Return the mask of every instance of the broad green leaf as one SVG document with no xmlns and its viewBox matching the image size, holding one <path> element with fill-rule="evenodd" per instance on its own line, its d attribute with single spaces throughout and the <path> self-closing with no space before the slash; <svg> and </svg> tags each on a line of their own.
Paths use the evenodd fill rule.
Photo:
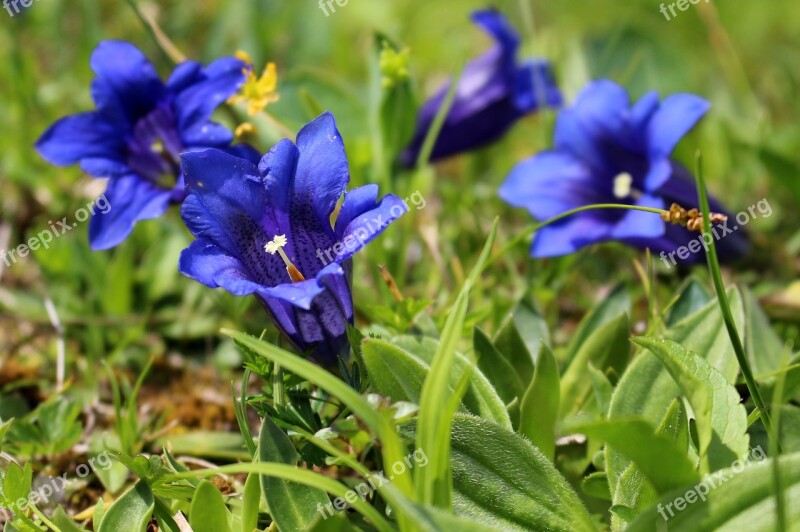
<svg viewBox="0 0 800 532">
<path fill-rule="evenodd" d="M 7 467 L 3 481 L 3 493 L 9 501 L 14 502 L 23 499 L 27 500 L 31 491 L 32 481 L 32 468 L 30 460 L 22 468 L 15 462 L 11 461 Z"/>
<path fill-rule="evenodd" d="M 396 369 L 383 367 L 384 376 L 373 375 L 374 382 L 394 380 L 396 385 L 411 393 L 404 399 L 397 398 L 394 400 L 403 400 L 418 403 L 421 390 L 421 384 L 429 371 L 439 344 L 437 340 L 427 337 L 402 336 L 391 339 L 389 344 L 380 340 L 366 339 L 362 345 L 372 344 L 372 365 L 376 367 L 385 366 L 389 360 L 396 360 L 397 367 L 416 368 L 420 363 L 424 372 L 416 376 L 398 374 L 390 376 Z M 510 418 L 504 404 L 491 384 L 474 363 L 460 353 L 456 353 L 450 383 L 452 389 L 456 389 L 460 378 L 467 370 L 470 374 L 468 388 L 462 399 L 462 404 L 467 411 L 493 421 L 507 428 L 511 428 Z M 392 353 L 383 350 L 388 346 L 400 351 Z M 415 360 L 406 365 L 402 361 L 411 357 Z M 399 381 L 407 376 L 407 382 Z M 376 388 L 381 391 L 380 384 Z M 382 351 L 387 357 L 381 356 Z M 369 362 L 368 367 L 372 371 Z"/>
<path fill-rule="evenodd" d="M 644 470 L 653 469 L 651 465 L 640 468 L 635 459 L 620 476 L 613 492 L 612 503 L 614 509 L 613 520 L 615 527 L 620 527 L 621 522 L 628 523 L 644 509 L 658 499 L 659 491 L 656 484 L 648 480 Z M 688 462 L 691 475 L 697 477 L 695 462 L 687 456 L 688 442 L 688 420 L 681 398 L 676 398 L 673 402 L 655 433 L 656 437 L 672 442 L 672 445 L 661 443 L 677 450 L 677 456 L 672 450 L 672 459 L 676 459 L 680 462 Z M 621 447 L 614 449 L 625 452 Z M 666 462 L 663 467 L 671 467 Z M 685 470 L 686 466 L 679 466 Z"/>
<path fill-rule="evenodd" d="M 751 366 L 754 375 L 768 374 L 780 369 L 784 350 L 783 342 L 773 329 L 769 319 L 761 308 L 756 298 L 745 286 L 742 290 L 742 298 L 744 303 L 745 317 L 744 341 L 746 354 Z"/>
<path fill-rule="evenodd" d="M 223 497 L 219 490 L 211 482 L 204 480 L 197 487 L 192 498 L 189 518 L 189 522 L 194 532 L 230 532 L 230 527 L 231 515 L 227 508 Z"/>
<path fill-rule="evenodd" d="M 116 500 L 103 516 L 98 532 L 118 532 L 122 530 L 133 532 L 144 532 L 152 517 L 154 506 L 154 497 L 149 485 L 144 480 L 140 480 L 129 490 Z"/>
<path fill-rule="evenodd" d="M 530 382 L 534 371 L 534 356 L 538 351 L 541 343 L 550 344 L 549 331 L 545 322 L 527 303 L 519 303 L 501 325 L 493 340 L 494 347 L 505 358 L 519 378 L 524 387 Z"/>
<path fill-rule="evenodd" d="M 488 421 L 457 413 L 453 420 L 452 441 L 452 464 L 455 513 L 483 524 L 485 530 L 596 530 L 591 518 L 574 490 L 542 453 L 521 436 L 506 430 Z"/>
<path fill-rule="evenodd" d="M 391 398 L 392 402 L 403 401 L 419 403 L 419 398 L 424 380 L 427 375 L 429 368 L 418 359 L 405 351 L 382 340 L 366 339 L 361 344 L 362 355 L 375 390 L 382 395 Z"/>
<path fill-rule="evenodd" d="M 647 349 L 658 357 L 678 384 L 691 405 L 696 419 L 699 441 L 699 453 L 701 460 L 701 471 L 705 473 L 712 472 L 724 467 L 747 453 L 749 438 L 747 434 L 747 413 L 735 388 L 715 369 L 702 358 L 676 343 L 665 339 L 639 337 L 632 340 L 638 345 Z"/>
<path fill-rule="evenodd" d="M 570 426 L 570 431 L 583 433 L 592 438 L 597 438 L 605 442 L 609 446 L 618 450 L 630 458 L 659 492 L 663 493 L 682 485 L 700 479 L 694 466 L 684 450 L 670 437 L 656 433 L 654 427 L 644 420 L 635 418 L 616 418 L 608 420 Z"/>
<path fill-rule="evenodd" d="M 654 425 L 661 422 L 671 404 L 680 393 L 678 386 L 656 356 L 646 350 L 640 350 L 622 376 L 613 393 L 608 418 L 619 417 L 640 416 Z M 666 332 L 666 337 L 703 356 L 709 363 L 723 374 L 728 382 L 734 382 L 738 371 L 738 365 L 716 301 L 711 301 L 704 308 L 681 321 Z M 606 454 L 606 466 L 613 496 L 620 476 L 630 465 L 631 460 L 608 448 Z M 733 290 L 728 293 L 731 307 L 737 327 L 742 330 L 744 320 L 741 299 L 737 291 Z"/>
<path fill-rule="evenodd" d="M 593 472 L 582 479 L 581 484 L 582 489 L 587 495 L 607 501 L 611 501 L 611 496 L 609 488 L 607 475 L 603 470 L 598 472 Z"/>
<path fill-rule="evenodd" d="M 666 321 L 668 326 L 672 326 L 681 320 L 698 311 L 708 304 L 713 298 L 704 285 L 695 279 L 690 278 L 683 285 L 675 302 L 670 306 Z"/>
<path fill-rule="evenodd" d="M 598 304 L 584 317 L 572 337 L 567 350 L 568 354 L 567 358 L 567 362 L 571 361 L 586 340 L 600 327 L 609 321 L 618 317 L 623 314 L 630 314 L 631 306 L 630 298 L 627 288 L 624 284 L 618 284 L 607 296 L 602 298 Z"/>
<path fill-rule="evenodd" d="M 598 409 L 603 417 L 607 417 L 608 412 L 613 391 L 613 387 L 607 376 L 601 371 L 594 367 L 590 361 L 589 366 L 589 375 Z"/>
<path fill-rule="evenodd" d="M 562 418 L 580 411 L 591 393 L 591 382 L 589 364 L 602 369 L 611 368 L 621 375 L 626 365 L 630 354 L 630 345 L 628 339 L 630 335 L 627 315 L 622 314 L 605 322 L 594 330 L 581 345 L 563 374 L 560 381 L 561 396 L 560 417 Z"/>
<path fill-rule="evenodd" d="M 58 506 L 51 520 L 63 532 L 84 532 L 87 530 L 77 525 L 72 519 L 69 518 L 69 517 L 61 506 Z"/>
<path fill-rule="evenodd" d="M 310 526 L 318 516 L 317 507 L 327 505 L 330 501 L 325 491 L 302 484 L 268 476 L 261 476 L 261 488 L 272 518 L 279 530 L 287 532 L 304 529 Z M 260 463 L 278 463 L 297 466 L 298 458 L 297 452 L 289 436 L 266 415 L 262 423 L 258 449 Z"/>
<path fill-rule="evenodd" d="M 488 259 L 497 234 L 498 222 L 497 217 L 477 262 L 460 291 L 445 322 L 437 351 L 431 364 L 431 370 L 423 385 L 417 422 L 416 447 L 425 450 L 430 462 L 427 466 L 418 470 L 414 478 L 418 502 L 446 509 L 452 507 L 450 431 L 452 419 L 461 398 L 450 393 L 450 376 L 456 364 L 456 348 L 464 327 L 468 306 L 470 293 Z"/>
<path fill-rule="evenodd" d="M 529 438 L 533 445 L 539 448 L 545 456 L 552 460 L 555 452 L 555 425 L 558 418 L 560 396 L 559 381 L 559 370 L 558 365 L 550 349 L 542 342 L 537 359 L 534 375 L 521 403 L 519 433 Z"/>
<path fill-rule="evenodd" d="M 730 468 L 719 471 L 704 478 L 701 482 L 688 484 L 662 497 L 658 503 L 639 516 L 626 530 L 630 532 L 649 532 L 655 530 L 684 530 L 696 532 L 728 531 L 771 532 L 778 530 L 772 481 L 772 460 L 757 461 L 752 460 L 747 465 L 743 462 L 729 464 Z M 781 456 L 779 465 L 787 501 L 796 501 L 800 495 L 800 453 Z M 787 504 L 788 522 L 793 525 L 789 530 L 796 530 L 796 525 L 800 520 L 800 504 Z"/>
<path fill-rule="evenodd" d="M 476 327 L 473 333 L 473 344 L 478 366 L 491 383 L 505 404 L 509 404 L 517 398 L 521 398 L 525 392 L 525 387 L 513 367 L 494 345 L 489 337 L 480 329 Z"/>
</svg>

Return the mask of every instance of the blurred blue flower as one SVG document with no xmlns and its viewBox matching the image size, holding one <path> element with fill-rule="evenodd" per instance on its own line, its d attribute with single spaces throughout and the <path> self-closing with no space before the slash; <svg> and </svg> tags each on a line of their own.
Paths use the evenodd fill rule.
<svg viewBox="0 0 800 532">
<path fill-rule="evenodd" d="M 670 156 L 678 143 L 708 111 L 710 103 L 694 94 L 675 94 L 660 101 L 657 92 L 649 92 L 631 107 L 626 90 L 611 81 L 601 80 L 590 83 L 581 91 L 572 107 L 562 110 L 557 117 L 553 150 L 542 152 L 516 165 L 500 189 L 499 194 L 509 204 L 527 209 L 532 216 L 542 221 L 581 206 L 598 203 L 621 203 L 667 209 L 673 201 L 686 208 L 696 207 L 698 203 L 694 177 Z M 613 240 L 659 252 L 670 252 L 698 237 L 683 227 L 665 224 L 659 216 L 646 212 L 622 210 L 593 210 L 574 215 L 537 231 L 530 254 L 538 258 L 568 254 L 590 244 Z M 740 231 L 716 242 L 721 256 L 730 257 L 742 254 L 748 248 L 746 239 Z M 726 213 L 720 202 L 710 197 L 712 212 Z M 690 258 L 699 261 L 701 255 Z"/>
<path fill-rule="evenodd" d="M 189 229 L 197 238 L 181 255 L 179 269 L 185 275 L 213 288 L 220 287 L 238 296 L 254 294 L 262 301 L 277 326 L 299 350 L 307 352 L 320 363 L 330 365 L 347 352 L 346 324 L 353 323 L 353 306 L 350 287 L 351 257 L 408 209 L 403 201 L 390 194 L 378 201 L 378 185 L 367 185 L 345 192 L 341 209 L 332 227 L 331 216 L 349 181 L 349 171 L 343 143 L 332 115 L 326 112 L 298 132 L 296 145 L 286 138 L 274 146 L 258 164 L 215 150 L 188 153 L 181 156 L 188 193 L 182 207 L 182 216 Z"/>
<path fill-rule="evenodd" d="M 497 140 L 520 118 L 544 106 L 555 107 L 561 105 L 562 97 L 556 85 L 550 63 L 540 58 L 518 63 L 516 57 L 520 42 L 519 37 L 503 15 L 493 9 L 472 13 L 472 20 L 496 41 L 495 45 L 482 55 L 466 65 L 459 81 L 451 107 L 431 153 L 431 160 L 436 160 L 477 148 Z M 448 82 L 429 100 L 422 107 L 418 115 L 416 131 L 409 145 L 400 157 L 401 163 L 412 167 L 416 162 L 429 129 L 450 88 Z"/>
<path fill-rule="evenodd" d="M 90 62 L 96 76 L 90 88 L 97 110 L 62 118 L 45 131 L 36 144 L 37 151 L 50 163 L 63 166 L 79 163 L 84 171 L 96 177 L 109 179 L 105 195 L 112 207 L 106 214 L 96 213 L 90 222 L 89 237 L 93 249 L 108 249 L 121 243 L 131 232 L 136 222 L 161 216 L 171 203 L 179 203 L 185 196 L 179 156 L 184 151 L 212 147 L 226 149 L 252 158 L 254 150 L 244 145 L 229 147 L 234 135 L 227 129 L 210 121 L 213 111 L 237 90 L 244 80 L 246 63 L 234 58 L 219 59 L 205 68 L 197 62 L 187 61 L 178 65 L 166 83 L 162 82 L 151 62 L 132 44 L 120 41 L 103 41 L 93 52 Z"/>
</svg>

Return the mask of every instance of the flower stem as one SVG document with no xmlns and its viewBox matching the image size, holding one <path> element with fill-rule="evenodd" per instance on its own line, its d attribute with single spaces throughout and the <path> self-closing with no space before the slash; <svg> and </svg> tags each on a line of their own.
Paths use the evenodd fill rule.
<svg viewBox="0 0 800 532">
<path fill-rule="evenodd" d="M 136 0 L 126 0 L 129 5 L 134 11 L 137 17 L 145 27 L 153 41 L 159 49 L 172 64 L 174 66 L 186 60 L 185 56 L 175 45 L 160 28 L 156 23 L 146 16 L 139 6 Z"/>
<path fill-rule="evenodd" d="M 737 360 L 742 372 L 746 385 L 769 437 L 780 448 L 776 435 L 772 430 L 770 417 L 751 369 L 728 302 L 727 295 L 720 270 L 719 262 L 714 240 L 710 238 L 711 242 L 708 247 L 707 260 L 720 308 Z M 696 171 L 699 201 L 703 216 L 703 232 L 711 235 L 711 225 L 709 217 L 710 208 L 703 175 L 702 162 L 702 157 L 699 150 L 696 155 Z"/>
<path fill-rule="evenodd" d="M 522 242 L 526 240 L 538 230 L 580 212 L 593 210 L 612 209 L 633 210 L 652 213 L 661 215 L 669 213 L 664 209 L 647 207 L 625 204 L 590 204 L 567 211 L 556 216 L 527 228 L 509 242 L 497 253 L 489 260 L 487 266 L 492 264 L 502 256 Z"/>
</svg>

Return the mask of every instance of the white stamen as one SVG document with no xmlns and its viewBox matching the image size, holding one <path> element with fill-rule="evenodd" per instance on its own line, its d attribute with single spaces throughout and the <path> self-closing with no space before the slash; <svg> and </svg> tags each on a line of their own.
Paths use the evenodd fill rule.
<svg viewBox="0 0 800 532">
<path fill-rule="evenodd" d="M 631 188 L 633 181 L 632 177 L 628 172 L 623 172 L 614 177 L 613 188 L 613 194 L 618 199 L 623 199 L 629 197 L 631 194 Z"/>
<path fill-rule="evenodd" d="M 273 240 L 267 243 L 264 247 L 265 251 L 273 255 L 277 252 L 287 244 L 287 239 L 285 235 L 276 235 Z"/>
</svg>

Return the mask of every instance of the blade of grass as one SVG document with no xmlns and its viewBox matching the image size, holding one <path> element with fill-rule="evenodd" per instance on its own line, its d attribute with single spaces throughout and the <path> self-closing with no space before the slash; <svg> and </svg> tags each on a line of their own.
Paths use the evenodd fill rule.
<svg viewBox="0 0 800 532">
<path fill-rule="evenodd" d="M 477 262 L 467 279 L 450 311 L 444 326 L 439 345 L 431 365 L 431 369 L 423 384 L 420 400 L 420 407 L 417 425 L 417 448 L 422 449 L 429 457 L 428 467 L 419 470 L 415 480 L 419 502 L 449 509 L 452 504 L 452 483 L 450 477 L 450 432 L 452 420 L 452 413 L 442 405 L 452 405 L 454 400 L 449 384 L 456 354 L 456 347 L 462 333 L 467 311 L 470 291 L 481 273 L 488 259 L 497 234 L 498 220 L 495 219 L 489 236 Z"/>
<path fill-rule="evenodd" d="M 769 415 L 745 353 L 744 347 L 736 327 L 728 301 L 722 277 L 714 239 L 712 238 L 708 247 L 707 260 L 722 315 L 739 365 L 749 392 L 758 411 L 763 424 L 771 440 L 778 436 L 773 433 Z M 702 156 L 699 150 L 696 155 L 696 173 L 699 201 L 703 216 L 703 233 L 712 234 L 709 215 L 710 209 L 708 197 L 703 173 Z M 776 440 L 776 444 L 780 449 L 780 443 Z"/>
<path fill-rule="evenodd" d="M 178 473 L 163 476 L 163 482 L 173 482 L 193 478 L 213 477 L 218 475 L 247 474 L 258 474 L 295 482 L 323 490 L 330 494 L 343 499 L 351 490 L 342 483 L 318 473 L 285 464 L 267 463 L 243 463 Z M 394 528 L 376 509 L 360 497 L 356 497 L 355 501 L 351 503 L 352 508 L 369 520 L 380 531 L 392 532 Z"/>
</svg>

